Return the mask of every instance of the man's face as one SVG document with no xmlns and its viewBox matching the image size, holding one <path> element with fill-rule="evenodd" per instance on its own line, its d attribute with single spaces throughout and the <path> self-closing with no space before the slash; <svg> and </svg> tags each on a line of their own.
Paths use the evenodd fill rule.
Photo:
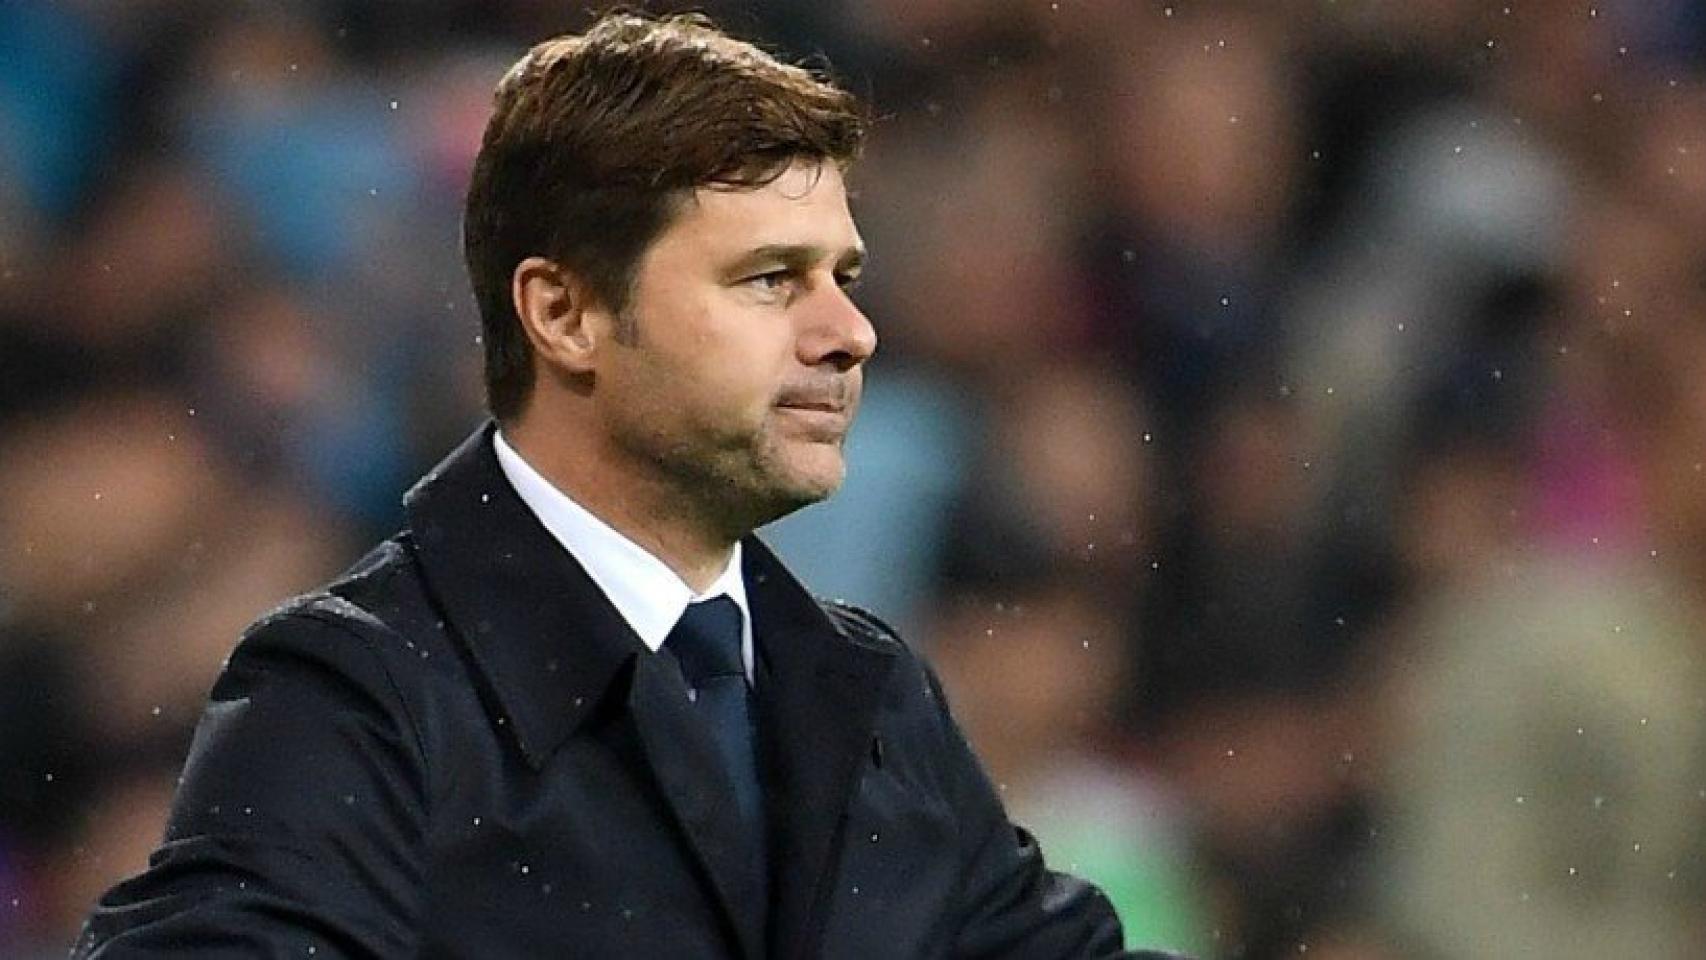
<svg viewBox="0 0 1706 960">
<path fill-rule="evenodd" d="M 701 188 L 641 258 L 626 318 L 634 335 L 610 350 L 598 365 L 594 390 L 612 453 L 630 462 L 645 478 L 665 481 L 731 533 L 740 534 L 832 493 L 844 475 L 842 444 L 861 395 L 861 365 L 876 349 L 875 331 L 844 290 L 861 269 L 862 245 L 848 208 L 843 175 L 834 164 L 797 161 L 775 180 L 759 188 Z"/>
</svg>

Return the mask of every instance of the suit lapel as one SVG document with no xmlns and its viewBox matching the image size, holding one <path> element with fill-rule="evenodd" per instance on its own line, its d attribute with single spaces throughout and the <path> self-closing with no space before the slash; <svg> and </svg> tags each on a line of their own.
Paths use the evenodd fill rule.
<svg viewBox="0 0 1706 960">
<path fill-rule="evenodd" d="M 775 956 L 814 956 L 813 930 L 821 928 L 842 836 L 840 826 L 861 766 L 871 752 L 877 711 L 896 652 L 847 636 L 762 544 L 752 537 L 746 541 L 746 581 L 765 670 L 757 689 L 765 757 L 773 864 L 771 950 Z"/>
<path fill-rule="evenodd" d="M 642 658 L 638 663 L 628 705 L 653 774 L 678 824 L 711 881 L 726 915 L 731 919 L 745 957 L 762 957 L 764 934 L 759 907 L 762 888 L 750 862 L 732 800 L 733 788 L 717 760 L 716 746 L 689 706 L 687 687 L 672 657 L 661 655 Z"/>
<path fill-rule="evenodd" d="M 529 764 L 537 771 L 597 705 L 625 664 L 647 652 L 642 642 L 582 568 L 522 502 L 498 464 L 491 442 L 496 425 L 488 421 L 405 496 L 416 557 L 445 617 L 490 688 L 500 723 L 509 727 Z"/>
</svg>

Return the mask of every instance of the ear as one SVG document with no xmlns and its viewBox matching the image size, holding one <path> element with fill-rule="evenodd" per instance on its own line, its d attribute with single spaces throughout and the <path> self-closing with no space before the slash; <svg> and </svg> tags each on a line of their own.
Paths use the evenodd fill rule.
<svg viewBox="0 0 1706 960">
<path fill-rule="evenodd" d="M 538 256 L 522 259 L 512 275 L 512 299 L 517 316 L 536 356 L 545 363 L 571 375 L 592 374 L 594 355 L 601 344 L 603 331 L 594 319 L 590 292 L 582 281 L 554 261 Z"/>
</svg>

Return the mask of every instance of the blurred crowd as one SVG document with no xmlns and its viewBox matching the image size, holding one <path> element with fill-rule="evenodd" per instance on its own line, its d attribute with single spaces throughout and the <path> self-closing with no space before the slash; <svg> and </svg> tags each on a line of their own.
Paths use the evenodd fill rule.
<svg viewBox="0 0 1706 960">
<path fill-rule="evenodd" d="M 1056 0 L 748 0 L 698 5 L 734 32 L 831 69 L 883 115 L 851 186 L 873 264 L 858 295 L 882 337 L 842 494 L 767 531 L 807 584 L 887 617 L 929 655 L 1016 817 L 1040 835 L 1052 862 L 1103 884 L 1138 942 L 1234 958 L 1686 957 L 1706 955 L 1706 107 L 1706 6 L 1694 0 Z M 154 846 L 202 699 L 238 631 L 261 611 L 333 574 L 400 521 L 400 492 L 480 419 L 478 326 L 459 260 L 460 199 L 496 78 L 531 42 L 585 23 L 583 5 L 552 0 L 5 0 L 0 3 L 0 956 L 60 956 L 93 899 Z"/>
</svg>

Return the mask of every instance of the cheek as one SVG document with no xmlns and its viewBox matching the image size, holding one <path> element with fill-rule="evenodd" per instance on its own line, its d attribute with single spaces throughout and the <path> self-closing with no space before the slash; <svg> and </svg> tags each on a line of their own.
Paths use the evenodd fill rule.
<svg viewBox="0 0 1706 960">
<path fill-rule="evenodd" d="M 652 425 L 676 424 L 678 430 L 744 436 L 769 428 L 777 381 L 758 359 L 733 351 L 708 348 L 693 356 L 655 359 L 633 385 L 634 404 Z"/>
</svg>

